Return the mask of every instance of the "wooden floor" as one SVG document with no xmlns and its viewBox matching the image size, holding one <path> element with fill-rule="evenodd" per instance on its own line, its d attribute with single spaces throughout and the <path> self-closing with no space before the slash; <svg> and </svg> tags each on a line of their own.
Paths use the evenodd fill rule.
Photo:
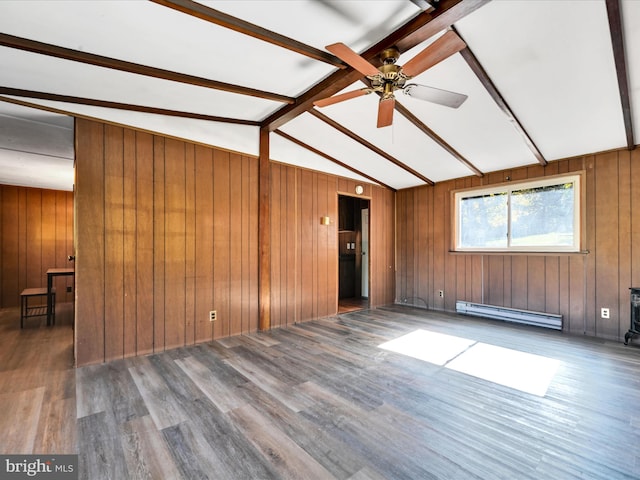
<svg viewBox="0 0 640 480">
<path fill-rule="evenodd" d="M 21 390 L 25 409 L 5 402 L 3 407 L 12 409 L 12 420 L 3 419 L 3 432 L 9 427 L 11 440 L 3 439 L 3 453 L 28 453 L 27 449 L 80 454 L 80 479 L 256 479 L 260 478 L 329 479 L 636 479 L 640 478 L 640 347 L 566 335 L 555 332 L 397 306 L 351 313 L 265 333 L 236 337 L 199 346 L 78 369 L 75 378 L 76 396 L 63 394 L 74 386 L 73 379 L 62 373 L 57 392 L 50 384 Z M 379 348 L 378 344 L 418 329 L 438 332 L 557 359 L 561 363 L 545 397 L 534 396 Z M 49 422 L 41 420 L 51 395 L 57 403 L 77 404 L 77 420 L 71 427 L 60 421 Z M 12 374 L 17 384 L 30 384 L 16 373 Z M 18 430 L 24 430 L 25 440 L 19 440 Z M 4 348 L 5 362 L 13 358 Z M 11 385 L 3 379 L 3 389 Z"/>
<path fill-rule="evenodd" d="M 0 309 L 0 453 L 5 454 L 53 453 L 58 454 L 75 453 L 77 449 L 76 436 L 76 410 L 75 373 L 73 357 L 72 303 L 57 304 L 56 326 L 46 327 L 46 317 L 26 318 L 24 329 L 20 329 L 20 308 Z"/>
<path fill-rule="evenodd" d="M 369 302 L 368 298 L 345 298 L 339 299 L 338 306 L 338 312 L 339 314 L 357 311 L 369 308 Z"/>
</svg>

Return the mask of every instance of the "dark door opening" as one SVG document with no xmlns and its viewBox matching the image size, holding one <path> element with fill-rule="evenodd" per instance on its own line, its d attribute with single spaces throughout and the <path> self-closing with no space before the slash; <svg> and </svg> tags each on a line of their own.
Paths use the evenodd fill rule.
<svg viewBox="0 0 640 480">
<path fill-rule="evenodd" d="M 339 226 L 338 230 L 339 246 L 338 312 L 340 313 L 369 308 L 369 200 L 351 196 L 339 195 L 338 200 L 338 208 Z"/>
</svg>

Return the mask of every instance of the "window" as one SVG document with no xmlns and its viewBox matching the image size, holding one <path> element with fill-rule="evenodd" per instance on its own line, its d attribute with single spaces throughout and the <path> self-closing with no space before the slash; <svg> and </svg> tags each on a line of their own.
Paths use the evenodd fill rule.
<svg viewBox="0 0 640 480">
<path fill-rule="evenodd" d="M 555 176 L 532 181 L 455 192 L 455 251 L 530 251 L 553 252 L 575 252 L 580 250 L 580 174 L 568 176 Z"/>
</svg>

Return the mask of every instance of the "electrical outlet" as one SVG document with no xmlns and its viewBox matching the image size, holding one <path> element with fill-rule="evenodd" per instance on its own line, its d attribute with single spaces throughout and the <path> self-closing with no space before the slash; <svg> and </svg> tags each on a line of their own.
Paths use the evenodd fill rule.
<svg viewBox="0 0 640 480">
<path fill-rule="evenodd" d="M 601 308 L 601 318 L 605 319 L 609 319 L 610 317 L 610 309 L 608 308 Z"/>
<path fill-rule="evenodd" d="M 443 290 L 439 290 L 438 293 L 439 297 L 443 298 L 444 297 L 444 293 Z"/>
<path fill-rule="evenodd" d="M 217 313 L 216 310 L 213 310 L 209 312 L 209 319 L 212 323 L 213 322 L 216 320 Z"/>
</svg>

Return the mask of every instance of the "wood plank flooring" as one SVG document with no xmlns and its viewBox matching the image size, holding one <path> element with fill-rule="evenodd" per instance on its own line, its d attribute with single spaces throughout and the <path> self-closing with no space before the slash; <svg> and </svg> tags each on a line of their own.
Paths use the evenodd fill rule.
<svg viewBox="0 0 640 480">
<path fill-rule="evenodd" d="M 77 441 L 68 441 L 64 453 L 80 453 L 80 478 L 87 479 L 360 479 L 640 479 L 640 347 L 532 328 L 398 306 L 357 312 L 253 335 L 234 337 L 202 345 L 77 369 L 76 373 Z M 560 360 L 560 366 L 544 398 L 482 380 L 443 367 L 378 348 L 379 344 L 418 329 L 447 334 Z M 22 393 L 27 407 L 14 413 L 14 423 L 4 420 L 3 431 L 23 417 L 24 444 L 47 449 L 37 441 L 42 422 L 31 418 L 47 401 L 47 388 L 34 384 L 28 393 Z M 66 378 L 64 390 L 74 385 L 73 379 Z"/>
<path fill-rule="evenodd" d="M 71 325 L 73 314 L 71 303 L 58 303 L 56 311 L 56 326 L 46 328 L 46 317 L 26 318 L 24 329 L 20 329 L 20 308 L 0 309 L 0 454 L 16 453 L 24 454 L 37 453 L 51 453 L 60 454 L 76 452 L 76 410 L 75 373 L 73 358 L 73 332 Z"/>
<path fill-rule="evenodd" d="M 369 302 L 368 298 L 343 298 L 338 300 L 338 312 L 339 314 L 357 311 L 367 309 L 369 308 Z"/>
</svg>

